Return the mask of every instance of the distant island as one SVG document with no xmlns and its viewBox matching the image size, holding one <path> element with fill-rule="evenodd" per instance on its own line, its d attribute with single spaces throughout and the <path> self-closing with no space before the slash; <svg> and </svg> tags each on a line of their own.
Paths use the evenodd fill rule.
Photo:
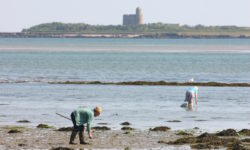
<svg viewBox="0 0 250 150">
<path fill-rule="evenodd" d="M 37 37 L 60 38 L 250 38 L 250 27 L 225 26 L 207 26 L 199 25 L 193 26 L 174 24 L 154 23 L 138 25 L 91 25 L 82 23 L 78 23 L 74 24 L 68 23 L 52 22 L 54 23 L 48 23 L 37 25 L 27 29 L 23 29 L 21 32 L 5 33 L 4 32 L 0 33 L 0 37 Z"/>
<path fill-rule="evenodd" d="M 154 23 L 144 24 L 143 21 L 143 16 L 141 8 L 137 6 L 135 14 L 123 14 L 123 21 L 122 25 L 93 25 L 82 23 L 67 23 L 55 22 L 42 24 L 31 27 L 27 29 L 24 29 L 20 32 L 10 32 L 8 33 L 4 32 L 0 33 L 0 37 L 10 37 L 23 38 L 27 37 L 44 38 L 42 37 L 51 38 L 250 38 L 250 27 L 224 26 L 208 26 L 198 25 L 194 26 L 175 24 Z"/>
</svg>

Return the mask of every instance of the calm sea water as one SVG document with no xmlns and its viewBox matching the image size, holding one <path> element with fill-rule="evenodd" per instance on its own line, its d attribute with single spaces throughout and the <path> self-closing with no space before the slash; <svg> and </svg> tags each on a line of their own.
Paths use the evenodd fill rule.
<svg viewBox="0 0 250 150">
<path fill-rule="evenodd" d="M 68 81 L 111 81 L 115 82 L 124 81 L 158 81 L 162 80 L 169 81 L 185 82 L 192 78 L 198 82 L 206 82 L 210 81 L 231 83 L 238 82 L 250 83 L 250 40 L 240 39 L 221 40 L 217 39 L 187 39 L 177 40 L 163 39 L 159 40 L 151 39 L 31 39 L 10 39 L 0 39 L 0 125 L 13 124 L 22 119 L 26 119 L 32 121 L 29 125 L 34 126 L 40 123 L 47 123 L 58 127 L 71 125 L 71 122 L 54 114 L 58 112 L 68 116 L 76 107 L 93 107 L 100 104 L 103 108 L 103 114 L 94 120 L 93 124 L 104 123 L 115 129 L 119 129 L 122 122 L 127 121 L 131 122 L 134 128 L 145 129 L 160 125 L 166 125 L 176 129 L 187 129 L 195 127 L 213 131 L 228 128 L 242 129 L 250 127 L 250 88 L 242 87 L 199 87 L 199 104 L 191 112 L 179 107 L 184 101 L 185 90 L 189 87 L 161 86 L 123 86 L 101 85 L 81 85 L 51 84 L 47 82 Z M 180 120 L 180 123 L 170 123 L 169 120 Z"/>
</svg>

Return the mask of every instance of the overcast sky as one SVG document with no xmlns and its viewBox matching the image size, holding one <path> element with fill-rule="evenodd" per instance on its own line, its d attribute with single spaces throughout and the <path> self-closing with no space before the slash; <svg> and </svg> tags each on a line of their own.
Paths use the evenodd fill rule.
<svg viewBox="0 0 250 150">
<path fill-rule="evenodd" d="M 192 25 L 200 24 L 207 25 L 227 25 L 250 26 L 250 0 L 0 0 L 0 32 L 9 32 L 20 31 L 24 28 L 28 28 L 41 23 L 55 22 L 76 23 L 86 23 L 95 25 L 98 24 L 102 24 L 106 25 L 111 24 L 115 25 L 122 24 L 122 14 L 128 14 L 135 13 L 135 9 L 137 6 L 141 7 L 145 23 L 163 22 L 164 23 L 176 23 Z"/>
</svg>

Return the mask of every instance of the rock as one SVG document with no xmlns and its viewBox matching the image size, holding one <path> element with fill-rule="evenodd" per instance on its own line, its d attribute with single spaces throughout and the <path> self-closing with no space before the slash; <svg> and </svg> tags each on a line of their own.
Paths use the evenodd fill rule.
<svg viewBox="0 0 250 150">
<path fill-rule="evenodd" d="M 160 127 L 156 127 L 152 129 L 153 128 L 148 129 L 151 131 L 167 131 L 171 129 L 172 128 L 170 128 L 166 126 L 158 126 Z"/>
<path fill-rule="evenodd" d="M 98 130 L 103 130 L 101 131 L 106 130 L 111 130 L 111 128 L 104 126 L 95 126 L 97 127 L 93 127 L 93 129 Z"/>
<path fill-rule="evenodd" d="M 241 134 L 239 135 L 250 136 L 250 130 L 248 129 L 243 129 L 237 133 Z"/>
<path fill-rule="evenodd" d="M 55 148 L 50 149 L 52 150 L 75 150 L 73 148 L 63 147 L 59 147 Z"/>
<path fill-rule="evenodd" d="M 132 125 L 128 122 L 124 122 L 122 123 L 120 124 L 122 125 Z"/>
<path fill-rule="evenodd" d="M 224 130 L 216 134 L 218 136 L 238 136 L 237 132 L 233 129 L 226 129 L 228 130 Z"/>
<path fill-rule="evenodd" d="M 9 130 L 8 133 L 22 133 L 20 130 L 16 129 L 11 129 L 13 130 Z"/>
<path fill-rule="evenodd" d="M 36 127 L 39 128 L 52 128 L 52 127 L 46 124 L 40 124 Z"/>
<path fill-rule="evenodd" d="M 21 147 L 23 146 L 26 146 L 26 144 L 21 143 L 19 144 L 17 145 Z"/>
<path fill-rule="evenodd" d="M 129 127 L 122 127 L 121 130 L 135 130 L 133 128 Z"/>
<path fill-rule="evenodd" d="M 16 122 L 20 123 L 30 123 L 30 121 L 26 120 L 20 120 Z"/>
<path fill-rule="evenodd" d="M 192 129 L 198 130 L 199 128 L 200 127 L 195 127 Z"/>
<path fill-rule="evenodd" d="M 175 122 L 173 123 L 182 122 L 180 120 L 170 120 L 166 122 Z"/>
<path fill-rule="evenodd" d="M 56 131 L 66 131 L 66 132 L 74 130 L 73 129 L 73 127 L 64 127 L 60 128 Z"/>
<path fill-rule="evenodd" d="M 180 105 L 180 107 L 185 108 L 189 105 L 186 103 L 182 103 L 184 104 Z"/>
</svg>

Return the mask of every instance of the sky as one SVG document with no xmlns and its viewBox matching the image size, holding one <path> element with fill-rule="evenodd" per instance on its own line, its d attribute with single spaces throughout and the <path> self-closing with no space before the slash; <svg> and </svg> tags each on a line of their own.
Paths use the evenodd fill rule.
<svg viewBox="0 0 250 150">
<path fill-rule="evenodd" d="M 142 10 L 144 18 L 144 23 L 154 23 L 158 22 L 167 23 L 175 23 L 191 25 L 195 25 L 200 24 L 208 26 L 211 25 L 227 25 L 250 26 L 250 0 L 0 0 L 0 32 L 18 32 L 25 28 L 26 28 L 43 23 L 55 22 L 74 23 L 85 23 L 95 25 L 115 25 L 122 24 L 122 14 L 131 14 L 135 13 L 135 9 L 139 6 Z"/>
</svg>

